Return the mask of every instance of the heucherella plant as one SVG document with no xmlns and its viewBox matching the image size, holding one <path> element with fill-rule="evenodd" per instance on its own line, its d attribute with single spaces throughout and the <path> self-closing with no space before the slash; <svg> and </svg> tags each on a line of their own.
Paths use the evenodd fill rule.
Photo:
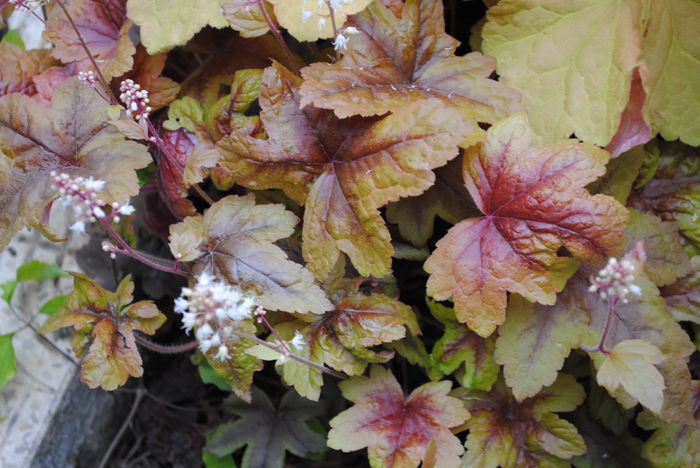
<svg viewBox="0 0 700 468">
<path fill-rule="evenodd" d="M 112 391 L 145 374 L 136 395 L 180 407 L 151 393 L 156 387 L 190 391 L 198 428 L 186 436 L 208 466 L 279 467 L 287 464 L 387 468 L 625 466 L 696 467 L 700 453 L 699 374 L 700 292 L 700 150 L 700 106 L 695 85 L 700 73 L 700 4 L 694 0 L 513 0 L 460 2 L 436 0 L 0 0 L 2 14 L 20 10 L 44 22 L 48 49 L 26 50 L 14 33 L 0 41 L 0 249 L 24 228 L 36 229 L 55 242 L 53 204 L 70 207 L 71 229 L 92 237 L 105 253 L 88 257 L 110 272 L 93 276 L 71 271 L 75 285 L 40 331 L 73 327 L 72 343 L 84 383 Z M 12 366 L 0 367 L 0 384 L 15 375 L 13 333 L 7 333 L 0 349 Z M 170 359 L 175 353 L 188 353 L 205 385 L 188 378 L 189 361 Z M 2 289 L 10 299 L 20 276 Z M 114 276 L 112 287 L 97 283 Z"/>
</svg>

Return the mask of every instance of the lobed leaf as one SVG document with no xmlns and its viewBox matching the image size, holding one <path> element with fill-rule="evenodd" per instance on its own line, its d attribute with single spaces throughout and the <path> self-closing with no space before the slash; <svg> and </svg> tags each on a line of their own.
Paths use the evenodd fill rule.
<svg viewBox="0 0 700 468">
<path fill-rule="evenodd" d="M 134 24 L 127 18 L 127 0 L 71 0 L 66 6 L 87 47 L 107 80 L 117 77 L 130 70 L 134 63 L 132 56 L 136 51 L 128 32 Z M 72 25 L 62 8 L 54 4 L 49 10 L 49 19 L 46 30 L 46 36 L 55 46 L 51 54 L 66 64 L 75 62 L 78 70 L 94 69 L 93 63 L 88 57 L 82 44 Z"/>
<path fill-rule="evenodd" d="M 281 204 L 267 205 L 256 205 L 254 195 L 243 196 L 230 195 L 216 202 L 202 215 L 197 215 L 187 218 L 182 222 L 171 226 L 170 246 L 173 254 L 184 259 L 197 260 L 194 270 L 199 271 L 205 268 L 219 273 L 229 282 L 245 289 L 251 289 L 259 294 L 258 303 L 266 309 L 319 314 L 332 308 L 330 303 L 310 272 L 301 265 L 289 260 L 283 250 L 272 243 L 292 234 L 298 219 Z"/>
<path fill-rule="evenodd" d="M 42 49 L 26 51 L 20 47 L 12 43 L 2 42 L 0 45 L 0 59 L 4 65 L 0 70 L 0 97 L 12 93 L 20 93 L 32 96 L 37 92 L 33 77 L 48 69 L 58 62 L 50 56 L 50 51 Z"/>
<path fill-rule="evenodd" d="M 490 393 L 469 390 L 460 388 L 451 393 L 462 400 L 473 416 L 464 426 L 470 430 L 465 445 L 467 451 L 463 458 L 463 467 L 494 468 L 505 468 L 569 466 L 564 460 L 585 453 L 586 447 L 575 426 L 553 413 L 573 411 L 585 398 L 584 390 L 571 375 L 560 374 L 554 383 L 534 396 L 518 402 L 513 398 L 503 380 L 499 379 Z"/>
<path fill-rule="evenodd" d="M 286 28 L 291 35 L 299 41 L 314 41 L 321 38 L 334 38 L 334 27 L 330 17 L 329 7 L 325 1 L 314 2 L 302 0 L 267 0 L 273 5 L 275 15 L 282 26 Z M 336 27 L 341 30 L 346 20 L 347 16 L 360 12 L 370 4 L 373 0 L 347 0 L 340 3 L 339 7 L 334 9 L 333 14 Z M 304 11 L 311 13 L 309 19 L 305 18 Z"/>
<path fill-rule="evenodd" d="M 269 26 L 262 11 L 264 7 L 270 19 L 274 21 L 274 13 L 270 5 L 267 1 L 263 0 L 259 3 L 248 0 L 228 0 L 222 7 L 223 15 L 230 24 L 232 28 L 240 33 L 242 37 L 246 38 L 259 37 L 269 32 Z"/>
<path fill-rule="evenodd" d="M 454 52 L 459 43 L 445 33 L 442 1 L 437 0 L 407 0 L 399 18 L 381 2 L 374 2 L 363 12 L 350 18 L 349 25 L 357 29 L 359 33 L 349 36 L 349 43 L 342 59 L 333 64 L 315 63 L 302 70 L 304 82 L 300 89 L 302 107 L 312 104 L 317 107 L 334 110 L 337 116 L 342 118 L 354 115 L 372 116 L 396 111 L 405 104 L 432 98 L 440 100 L 445 107 L 457 109 L 471 125 L 473 131 L 477 130 L 475 121 L 494 123 L 512 113 L 523 110 L 518 93 L 489 78 L 495 67 L 495 60 L 479 53 L 472 53 L 462 57 L 455 56 Z"/>
<path fill-rule="evenodd" d="M 124 203 L 130 196 L 137 194 L 139 188 L 135 170 L 146 166 L 151 160 L 145 146 L 125 139 L 107 120 L 107 103 L 95 97 L 94 90 L 74 78 L 56 87 L 51 109 L 46 109 L 29 97 L 15 94 L 0 98 L 0 230 L 0 248 L 4 247 L 18 230 L 26 226 L 40 223 L 46 206 L 57 194 L 50 182 L 50 171 L 55 170 L 68 173 L 71 177 L 90 176 L 107 182 L 99 197 L 107 204 L 114 202 Z"/>
<path fill-rule="evenodd" d="M 691 321 L 700 325 L 700 256 L 695 256 L 690 260 L 691 272 L 689 275 L 682 278 L 669 286 L 662 288 L 661 293 L 667 303 L 669 309 L 677 321 Z"/>
<path fill-rule="evenodd" d="M 311 108 L 300 109 L 298 88 L 301 80 L 276 62 L 264 72 L 260 99 L 261 119 L 269 136 L 269 140 L 261 140 L 235 132 L 217 144 L 224 156 L 221 166 L 233 175 L 237 183 L 253 189 L 279 188 L 296 201 L 305 203 L 303 230 L 303 255 L 311 270 L 320 278 L 326 277 L 343 252 L 347 254 L 361 275 L 381 277 L 389 273 L 392 252 L 389 233 L 378 211 L 383 206 L 402 197 L 420 194 L 431 186 L 434 179 L 433 168 L 441 166 L 457 155 L 457 146 L 464 138 L 468 129 L 461 122 L 459 115 L 436 100 L 412 103 L 393 114 L 372 124 L 356 119 L 338 120 L 329 112 Z"/>
<path fill-rule="evenodd" d="M 448 381 L 428 383 L 416 388 L 408 397 L 404 397 L 403 391 L 391 372 L 379 366 L 372 366 L 369 377 L 355 377 L 339 384 L 344 397 L 355 403 L 353 407 L 342 412 L 330 421 L 331 430 L 328 435 L 328 446 L 345 452 L 368 448 L 369 461 L 372 468 L 387 467 L 417 467 L 426 454 L 429 444 L 434 440 L 435 448 L 436 466 L 448 468 L 459 466 L 459 455 L 464 451 L 459 441 L 449 429 L 463 423 L 470 415 L 458 400 L 448 395 L 451 385 Z"/>
<path fill-rule="evenodd" d="M 449 230 L 423 267 L 430 275 L 427 285 L 428 294 L 438 300 L 453 299 L 457 318 L 483 337 L 489 336 L 505 319 L 506 291 L 518 293 L 527 299 L 550 305 L 578 265 L 574 259 L 557 255 L 559 247 L 565 247 L 577 258 L 596 261 L 618 252 L 624 245 L 624 226 L 627 220 L 626 209 L 613 199 L 603 195 L 591 196 L 583 187 L 603 173 L 609 155 L 598 148 L 572 141 L 542 148 L 530 148 L 531 130 L 524 115 L 518 114 L 500 122 L 488 130 L 485 141 L 470 148 L 464 155 L 464 179 L 471 196 L 485 217 L 464 220 Z"/>
</svg>

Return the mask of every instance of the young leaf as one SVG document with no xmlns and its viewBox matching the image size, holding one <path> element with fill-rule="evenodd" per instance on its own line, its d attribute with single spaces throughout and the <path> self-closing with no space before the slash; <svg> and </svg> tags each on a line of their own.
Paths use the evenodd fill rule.
<svg viewBox="0 0 700 468">
<path fill-rule="evenodd" d="M 201 29 L 208 25 L 217 28 L 227 27 L 228 23 L 223 16 L 221 6 L 226 0 L 127 0 L 128 17 L 136 23 L 140 28 L 141 39 L 149 54 L 153 55 L 157 53 L 167 51 L 175 46 L 183 45 Z"/>
<path fill-rule="evenodd" d="M 165 322 L 166 318 L 151 301 L 142 301 L 131 304 L 134 285 L 128 275 L 119 285 L 116 292 L 106 291 L 90 278 L 78 273 L 70 273 L 74 278 L 74 289 L 66 299 L 64 305 L 44 323 L 39 332 L 46 333 L 71 325 L 76 329 L 71 343 L 78 359 L 85 356 L 81 365 L 81 380 L 91 388 L 101 387 L 105 390 L 112 390 L 126 383 L 128 376 L 140 377 L 143 371 L 133 332 L 135 330 L 151 335 Z"/>
<path fill-rule="evenodd" d="M 454 56 L 454 52 L 459 43 L 445 33 L 442 0 L 407 0 L 399 19 L 380 2 L 374 2 L 362 13 L 352 17 L 348 23 L 359 31 L 349 37 L 348 47 L 342 59 L 333 64 L 315 63 L 303 70 L 304 83 L 301 88 L 301 106 L 312 104 L 320 108 L 333 109 L 340 118 L 358 114 L 365 116 L 379 115 L 396 111 L 405 104 L 432 98 L 441 100 L 444 106 L 460 110 L 465 120 L 475 125 L 475 121 L 494 123 L 512 113 L 523 110 L 518 93 L 489 78 L 495 67 L 495 61 L 477 52 L 461 57 Z"/>
<path fill-rule="evenodd" d="M 262 120 L 270 140 L 260 140 L 235 132 L 221 141 L 218 146 L 224 155 L 223 167 L 233 175 L 238 183 L 254 189 L 279 188 L 296 201 L 305 202 L 303 230 L 303 255 L 310 268 L 320 278 L 325 278 L 344 251 L 361 275 L 381 277 L 389 273 L 392 252 L 389 233 L 377 209 L 402 197 L 418 195 L 430 187 L 434 180 L 433 168 L 441 166 L 457 155 L 458 146 L 469 130 L 455 111 L 444 107 L 439 100 L 416 102 L 371 125 L 356 119 L 337 120 L 330 112 L 309 107 L 300 110 L 298 88 L 301 80 L 277 63 L 265 70 L 260 98 Z"/>
<path fill-rule="evenodd" d="M 152 160 L 145 146 L 125 139 L 107 120 L 107 103 L 96 97 L 94 90 L 74 78 L 58 86 L 53 97 L 51 109 L 47 109 L 28 97 L 15 94 L 0 99 L 0 249 L 4 247 L 18 230 L 25 226 L 40 223 L 46 206 L 57 195 L 50 182 L 50 171 L 55 170 L 66 172 L 72 177 L 89 176 L 106 181 L 105 189 L 99 195 L 106 205 L 115 202 L 124 203 L 128 197 L 137 194 L 139 188 L 135 170 L 146 166 Z"/>
<path fill-rule="evenodd" d="M 327 285 L 327 295 L 334 301 L 334 309 L 319 317 L 282 323 L 275 326 L 281 338 L 289 342 L 298 331 L 306 344 L 299 350 L 291 349 L 297 354 L 321 365 L 326 364 L 334 369 L 352 376 L 362 374 L 368 363 L 387 362 L 393 355 L 385 351 L 376 351 L 369 348 L 406 337 L 406 332 L 419 333 L 418 324 L 411 308 L 398 300 L 377 292 L 367 295 L 359 291 L 361 279 L 341 279 L 331 285 Z M 277 360 L 277 367 L 286 384 L 293 385 L 301 395 L 313 400 L 318 400 L 323 380 L 319 370 L 289 358 L 280 361 L 280 354 L 258 345 L 247 352 L 267 360 Z M 274 336 L 270 336 L 269 341 L 275 342 Z"/>
<path fill-rule="evenodd" d="M 437 380 L 456 371 L 456 377 L 461 386 L 470 389 L 489 391 L 498 377 L 499 367 L 494 359 L 494 346 L 495 340 L 491 337 L 484 339 L 468 329 L 464 324 L 458 322 L 453 309 L 444 306 L 428 299 L 427 304 L 433 316 L 441 322 L 445 327 L 444 335 L 436 342 L 430 354 L 430 370 L 429 375 L 432 380 Z"/>
<path fill-rule="evenodd" d="M 282 399 L 278 409 L 274 407 L 265 393 L 256 387 L 252 389 L 253 398 L 252 405 L 231 396 L 224 404 L 227 411 L 240 417 L 236 421 L 221 424 L 208 438 L 206 450 L 215 456 L 222 457 L 229 455 L 239 448 L 247 445 L 240 468 L 280 468 L 284 466 L 285 452 L 288 451 L 301 457 L 325 451 L 324 436 L 311 430 L 307 423 L 309 419 L 319 416 L 324 412 L 321 404 L 310 402 L 298 396 L 293 390 L 289 390 Z"/>
<path fill-rule="evenodd" d="M 516 292 L 529 300 L 551 305 L 569 277 L 578 266 L 573 258 L 558 256 L 559 247 L 566 247 L 575 257 L 587 260 L 598 260 L 618 252 L 624 245 L 624 226 L 627 220 L 626 209 L 613 199 L 603 195 L 592 196 L 582 187 L 603 173 L 608 154 L 598 148 L 571 140 L 567 142 L 542 148 L 530 148 L 531 130 L 524 114 L 518 114 L 500 122 L 489 129 L 485 141 L 470 148 L 464 156 L 464 179 L 471 196 L 485 217 L 464 220 L 455 226 L 437 243 L 437 247 L 423 267 L 430 275 L 427 285 L 428 294 L 438 300 L 453 299 L 457 318 L 483 337 L 489 336 L 505 319 L 506 291 Z"/>
<path fill-rule="evenodd" d="M 560 374 L 554 383 L 537 394 L 518 403 L 511 395 L 503 380 L 499 379 L 490 393 L 469 390 L 458 388 L 451 394 L 463 400 L 465 407 L 473 414 L 464 427 L 470 429 L 465 445 L 467 449 L 462 466 L 485 468 L 507 468 L 568 466 L 561 460 L 585 453 L 586 447 L 575 426 L 553 413 L 573 411 L 585 398 L 584 390 L 571 375 Z"/>
<path fill-rule="evenodd" d="M 280 204 L 270 205 L 256 205 L 254 195 L 244 196 L 230 195 L 216 202 L 202 215 L 196 215 L 170 227 L 170 242 L 172 253 L 184 260 L 198 260 L 193 270 L 198 271 L 206 267 L 210 268 L 224 276 L 228 281 L 245 289 L 251 288 L 260 294 L 258 301 L 265 309 L 318 314 L 333 308 L 310 272 L 300 265 L 288 259 L 283 250 L 276 246 L 274 242 L 291 235 L 298 221 L 297 217 Z"/>
<path fill-rule="evenodd" d="M 134 24 L 126 18 L 126 0 L 71 0 L 66 6 L 84 41 L 107 80 L 121 75 L 130 70 L 133 64 L 132 56 L 135 52 L 135 47 L 129 36 L 129 31 Z M 46 29 L 46 36 L 55 46 L 51 54 L 65 63 L 77 62 L 77 70 L 94 69 L 93 65 L 88 57 L 78 36 L 63 10 L 57 4 L 52 4 Z"/>
<path fill-rule="evenodd" d="M 47 315 L 52 315 L 60 309 L 64 305 L 67 295 L 60 295 L 52 298 L 47 301 L 43 304 L 39 310 L 39 314 L 40 313 Z"/>
<path fill-rule="evenodd" d="M 326 1 L 291 0 L 267 0 L 273 5 L 275 14 L 280 24 L 288 30 L 290 34 L 300 41 L 314 41 L 320 38 L 334 38 L 334 26 L 330 19 L 330 12 Z M 359 12 L 366 8 L 373 0 L 344 0 L 338 4 L 340 5 L 333 10 L 334 20 L 337 28 L 342 28 L 348 16 Z M 306 19 L 304 11 L 310 12 L 311 16 Z"/>
<path fill-rule="evenodd" d="M 603 146 L 609 144 L 619 129 L 631 119 L 622 112 L 636 109 L 637 130 L 649 124 L 667 140 L 680 139 L 692 145 L 700 144 L 700 117 L 697 95 L 686 84 L 676 70 L 699 70 L 700 47 L 695 39 L 700 31 L 700 5 L 690 0 L 673 1 L 632 0 L 624 2 L 613 0 L 505 0 L 489 10 L 483 33 L 483 51 L 498 58 L 498 71 L 504 82 L 522 92 L 536 134 L 547 141 L 556 141 L 573 133 L 584 141 Z M 641 81 L 641 87 L 635 83 L 635 77 Z M 643 106 L 637 101 L 645 98 Z"/>
<path fill-rule="evenodd" d="M 13 378 L 16 372 L 16 358 L 12 341 L 14 333 L 0 335 L 0 390 L 9 381 Z"/>
<path fill-rule="evenodd" d="M 36 94 L 36 88 L 32 78 L 59 62 L 49 56 L 50 51 L 42 49 L 25 51 L 20 47 L 12 43 L 2 42 L 0 45 L 0 60 L 3 65 L 0 69 L 0 96 L 13 93 L 22 93 L 30 96 Z"/>
<path fill-rule="evenodd" d="M 56 265 L 44 263 L 38 260 L 32 260 L 18 267 L 16 274 L 15 280 L 13 280 L 0 284 L 0 288 L 2 288 L 2 298 L 6 303 L 11 303 L 14 293 L 19 282 L 28 281 L 44 281 L 61 277 L 66 277 L 69 275 Z"/>
<path fill-rule="evenodd" d="M 349 452 L 367 447 L 371 468 L 400 467 L 404 468 L 417 467 L 425 455 L 431 440 L 436 444 L 437 467 L 459 467 L 459 456 L 464 452 L 459 440 L 449 429 L 462 424 L 470 415 L 460 401 L 448 395 L 452 384 L 447 381 L 428 383 L 417 388 L 407 397 L 390 371 L 378 366 L 372 366 L 369 377 L 355 377 L 339 384 L 344 397 L 356 404 L 330 420 L 331 429 L 328 435 L 328 447 Z"/>
</svg>

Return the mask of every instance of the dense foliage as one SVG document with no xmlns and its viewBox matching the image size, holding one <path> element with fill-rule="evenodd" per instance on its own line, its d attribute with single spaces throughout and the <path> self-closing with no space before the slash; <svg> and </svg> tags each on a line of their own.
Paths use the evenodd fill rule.
<svg viewBox="0 0 700 468">
<path fill-rule="evenodd" d="M 0 50 L 0 249 L 22 228 L 35 228 L 57 242 L 51 228 L 51 204 L 66 202 L 76 211 L 74 229 L 100 239 L 110 257 L 127 256 L 184 282 L 179 297 L 134 299 L 135 283 L 127 270 L 113 293 L 86 275 L 73 272 L 74 292 L 47 305 L 43 333 L 73 326 L 73 350 L 82 360 L 82 381 L 110 391 L 143 374 L 141 353 L 193 351 L 203 377 L 234 394 L 223 403 L 232 421 L 211 427 L 203 460 L 210 466 L 282 467 L 287 453 L 321 460 L 333 449 L 349 452 L 366 448 L 371 467 L 617 467 L 630 466 L 689 467 L 700 466 L 700 363 L 694 339 L 700 343 L 700 156 L 700 36 L 700 1 L 691 0 L 510 0 L 474 2 L 418 0 L 4 0 L 4 14 L 23 9 L 46 18 L 47 49 L 25 50 L 15 34 L 5 34 Z M 8 301 L 19 281 L 54 278 L 65 273 L 34 264 L 2 288 Z M 0 386 L 13 377 L 12 334 L 0 336 Z M 151 341 L 182 343 L 187 332 L 195 341 L 171 347 Z M 157 256 L 157 244 L 168 246 L 171 258 Z"/>
</svg>

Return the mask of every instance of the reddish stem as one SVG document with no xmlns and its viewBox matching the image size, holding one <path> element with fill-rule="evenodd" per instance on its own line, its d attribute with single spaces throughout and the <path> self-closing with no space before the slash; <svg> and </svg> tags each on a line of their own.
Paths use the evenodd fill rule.
<svg viewBox="0 0 700 468">
<path fill-rule="evenodd" d="M 195 349 L 198 344 L 196 340 L 178 345 L 161 345 L 153 342 L 137 334 L 134 334 L 135 342 L 149 350 L 163 354 L 176 354 L 186 352 Z"/>
<path fill-rule="evenodd" d="M 279 29 L 276 23 L 272 20 L 267 11 L 264 5 L 263 0 L 257 0 L 256 2 L 259 7 L 266 22 L 272 33 L 282 48 L 291 67 L 297 72 L 296 63 L 293 59 L 293 55 L 283 38 Z"/>
</svg>

